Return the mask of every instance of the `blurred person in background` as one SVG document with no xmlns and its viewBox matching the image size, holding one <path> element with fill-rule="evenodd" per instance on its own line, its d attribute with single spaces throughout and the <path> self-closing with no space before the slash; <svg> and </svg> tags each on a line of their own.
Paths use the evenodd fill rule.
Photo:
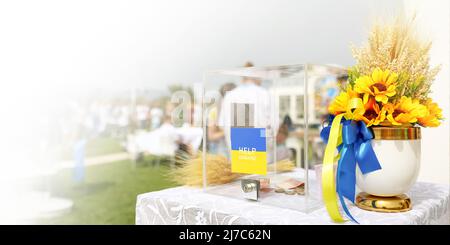
<svg viewBox="0 0 450 245">
<path fill-rule="evenodd" d="M 289 129 L 287 124 L 283 123 L 284 124 L 281 124 L 278 130 L 276 137 L 276 142 L 277 146 L 276 150 L 277 150 L 276 160 L 278 161 L 288 159 L 292 159 L 292 154 L 288 147 L 286 145 L 286 141 L 289 136 Z"/>
<path fill-rule="evenodd" d="M 295 128 L 292 120 L 290 116 L 289 115 L 285 115 L 285 117 L 283 119 L 282 125 L 288 126 L 287 127 L 288 131 L 291 132 L 295 130 Z"/>
<path fill-rule="evenodd" d="M 87 115 L 85 108 L 77 103 L 72 104 L 73 114 L 73 126 L 71 134 L 73 145 L 74 172 L 73 175 L 75 183 L 80 183 L 84 181 L 85 177 L 85 160 L 86 154 L 87 132 L 87 125 L 86 121 Z"/>
<path fill-rule="evenodd" d="M 202 128 L 194 126 L 194 114 L 199 112 L 202 108 L 199 108 L 194 105 L 190 105 L 190 107 L 188 108 L 190 115 L 184 122 L 180 128 L 176 128 L 179 135 L 179 149 L 181 153 L 188 157 L 195 156 L 202 142 L 203 131 Z"/>
<path fill-rule="evenodd" d="M 274 116 L 276 115 L 272 102 L 271 104 L 271 97 L 269 91 L 261 86 L 262 81 L 256 78 L 244 76 L 240 84 L 234 89 L 228 92 L 224 97 L 218 121 L 220 126 L 224 131 L 229 150 L 231 148 L 230 129 L 232 124 L 231 109 L 232 104 L 237 103 L 254 105 L 254 111 L 253 120 L 255 128 L 266 128 L 266 136 L 271 137 L 275 137 L 276 135 L 278 124 L 278 117 Z M 268 154 L 273 151 L 269 149 L 274 146 L 271 140 L 267 140 L 268 146 Z M 252 62 L 247 62 L 243 67 L 248 68 L 253 67 Z"/>
<path fill-rule="evenodd" d="M 159 145 L 159 150 L 162 156 L 163 155 L 171 155 L 175 154 L 176 150 L 178 149 L 180 138 L 176 129 L 173 125 L 171 121 L 171 116 L 166 115 L 162 120 L 162 124 L 156 129 L 152 132 L 157 134 L 159 139 L 159 142 L 154 142 L 154 143 Z"/>
<path fill-rule="evenodd" d="M 233 83 L 227 83 L 222 85 L 219 91 L 222 99 L 215 104 L 217 105 L 210 109 L 209 114 L 208 112 L 207 133 L 208 145 L 207 145 L 209 153 L 213 154 L 217 154 L 225 156 L 229 156 L 228 148 L 226 143 L 224 131 L 218 126 L 218 117 L 220 114 L 220 110 L 222 106 L 223 98 L 227 92 L 232 91 L 237 86 Z"/>
<path fill-rule="evenodd" d="M 75 164 L 74 173 L 74 178 L 75 182 L 79 183 L 84 181 L 85 175 L 85 166 L 86 146 L 87 140 L 85 137 L 85 132 L 84 128 L 80 126 L 75 133 L 76 136 L 73 151 L 74 149 L 73 155 Z"/>
<path fill-rule="evenodd" d="M 141 129 L 147 129 L 148 116 L 149 112 L 149 108 L 147 105 L 143 104 L 139 104 L 136 108 L 136 116 L 138 123 L 138 128 Z"/>
<path fill-rule="evenodd" d="M 160 126 L 163 119 L 164 113 L 162 109 L 157 105 L 156 105 L 152 107 L 149 113 L 150 115 L 151 126 L 151 130 L 155 130 L 156 129 Z"/>
<path fill-rule="evenodd" d="M 121 138 L 125 137 L 128 133 L 128 128 L 130 121 L 130 111 L 128 106 L 124 105 L 120 105 L 117 109 L 118 115 L 117 119 L 118 133 L 118 137 Z"/>
</svg>

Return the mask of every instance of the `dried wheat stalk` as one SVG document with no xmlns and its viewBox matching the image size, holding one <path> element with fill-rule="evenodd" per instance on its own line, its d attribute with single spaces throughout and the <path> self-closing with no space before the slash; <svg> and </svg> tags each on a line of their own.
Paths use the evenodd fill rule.
<svg viewBox="0 0 450 245">
<path fill-rule="evenodd" d="M 374 25 L 369 35 L 368 43 L 362 47 L 352 47 L 352 53 L 357 62 L 355 66 L 350 72 L 350 80 L 354 77 L 361 75 L 370 75 L 375 68 L 388 69 L 399 74 L 399 80 L 397 84 L 397 94 L 394 99 L 395 101 L 402 96 L 406 96 L 420 99 L 422 102 L 426 100 L 430 91 L 430 87 L 436 75 L 440 71 L 440 66 L 431 68 L 429 62 L 429 53 L 431 46 L 431 42 L 420 39 L 414 25 L 415 16 L 408 22 L 401 18 L 397 18 L 390 23 L 378 23 Z"/>
<path fill-rule="evenodd" d="M 184 185 L 202 187 L 203 181 L 202 155 L 200 152 L 195 158 L 180 160 L 178 163 L 179 167 L 170 170 L 168 177 L 175 182 Z M 228 159 L 223 156 L 211 154 L 206 154 L 206 165 L 207 185 L 214 185 L 229 183 L 244 175 L 231 172 L 231 165 Z M 282 172 L 291 171 L 296 167 L 290 160 L 282 160 L 276 163 L 276 168 L 277 172 Z M 274 165 L 268 165 L 268 171 L 274 171 Z"/>
</svg>

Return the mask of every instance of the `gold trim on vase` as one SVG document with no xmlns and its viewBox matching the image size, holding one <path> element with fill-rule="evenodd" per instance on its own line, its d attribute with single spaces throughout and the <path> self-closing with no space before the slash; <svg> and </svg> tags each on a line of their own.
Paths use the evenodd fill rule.
<svg viewBox="0 0 450 245">
<path fill-rule="evenodd" d="M 411 210 L 412 206 L 411 200 L 407 195 L 403 194 L 398 196 L 386 197 L 382 197 L 378 196 L 370 195 L 364 192 L 357 195 L 355 204 L 360 208 L 369 211 L 381 212 L 390 213 L 405 212 Z"/>
<path fill-rule="evenodd" d="M 374 140 L 412 140 L 421 139 L 421 132 L 420 127 L 371 127 L 372 130 L 374 135 Z"/>
</svg>

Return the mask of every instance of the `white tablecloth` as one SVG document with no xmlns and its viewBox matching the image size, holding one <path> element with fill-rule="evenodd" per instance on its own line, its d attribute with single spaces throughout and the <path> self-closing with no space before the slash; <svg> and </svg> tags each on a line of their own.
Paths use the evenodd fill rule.
<svg viewBox="0 0 450 245">
<path fill-rule="evenodd" d="M 305 213 L 294 210 L 242 199 L 232 198 L 204 192 L 202 189 L 183 186 L 142 194 L 137 197 L 136 212 L 136 224 L 140 225 L 153 224 L 270 224 L 333 224 L 323 206 L 311 212 Z M 449 195 L 449 186 L 445 185 L 419 182 L 414 185 L 408 194 L 412 200 L 413 206 L 411 211 L 400 213 L 381 213 L 362 210 L 351 204 L 349 206 L 352 215 L 362 224 L 450 224 L 449 212 L 450 208 Z M 349 221 L 343 224 L 354 224 Z"/>
</svg>

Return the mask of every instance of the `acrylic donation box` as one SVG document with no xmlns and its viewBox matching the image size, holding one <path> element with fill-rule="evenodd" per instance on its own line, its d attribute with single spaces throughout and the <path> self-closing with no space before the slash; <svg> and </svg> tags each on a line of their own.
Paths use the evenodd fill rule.
<svg viewBox="0 0 450 245">
<path fill-rule="evenodd" d="M 320 131 L 328 115 L 327 110 L 329 104 L 339 91 L 339 87 L 347 80 L 347 71 L 340 67 L 306 64 L 294 65 L 259 67 L 247 67 L 224 70 L 209 71 L 204 74 L 202 104 L 203 145 L 202 143 L 203 188 L 206 192 L 268 205 L 291 209 L 307 213 L 323 207 L 320 181 L 322 159 L 325 145 L 320 136 Z"/>
</svg>

